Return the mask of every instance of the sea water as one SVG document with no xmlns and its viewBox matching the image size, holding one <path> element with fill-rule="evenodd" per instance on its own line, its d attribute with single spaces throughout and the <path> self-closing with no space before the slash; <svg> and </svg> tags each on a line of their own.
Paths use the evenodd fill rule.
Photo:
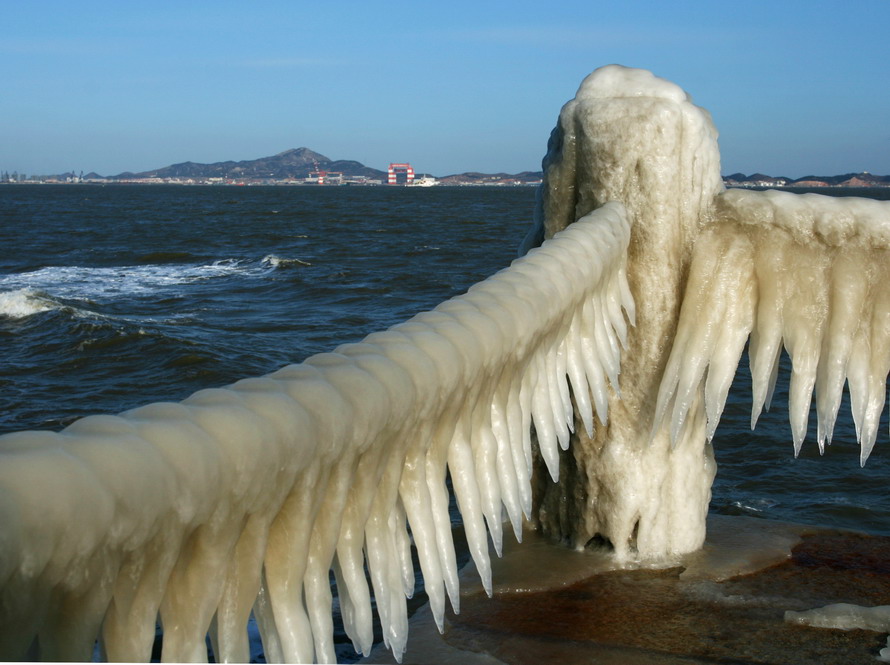
<svg viewBox="0 0 890 665">
<path fill-rule="evenodd" d="M 0 192 L 0 433 L 26 429 L 58 429 L 90 413 L 114 413 L 153 401 L 182 399 L 197 390 L 259 375 L 390 326 L 455 295 L 510 263 L 532 220 L 534 188 L 243 187 L 7 185 Z M 771 409 L 750 432 L 750 380 L 744 358 L 714 442 L 718 466 L 711 511 L 842 527 L 890 535 L 890 498 L 884 489 L 890 466 L 886 412 L 878 442 L 865 468 L 861 470 L 848 403 L 842 406 L 833 442 L 821 459 L 815 441 L 815 417 L 799 459 L 794 459 L 786 405 L 788 366 L 783 368 Z M 888 199 L 890 190 L 856 190 L 854 194 Z"/>
</svg>

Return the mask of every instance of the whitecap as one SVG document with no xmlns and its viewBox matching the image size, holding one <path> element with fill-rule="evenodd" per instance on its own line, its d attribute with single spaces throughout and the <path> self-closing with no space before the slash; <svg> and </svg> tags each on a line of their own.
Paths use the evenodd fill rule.
<svg viewBox="0 0 890 665">
<path fill-rule="evenodd" d="M 297 258 L 285 258 L 279 257 L 273 254 L 270 254 L 263 258 L 262 263 L 270 266 L 273 268 L 283 268 L 295 266 L 311 266 L 311 263 Z"/>
<path fill-rule="evenodd" d="M 138 296 L 210 279 L 240 274 L 249 274 L 256 271 L 256 264 L 250 265 L 236 259 L 224 259 L 208 264 L 157 264 L 105 267 L 69 266 L 51 266 L 24 273 L 9 274 L 0 276 L 0 289 L 18 290 L 29 289 L 51 293 L 53 297 L 70 300 L 100 300 L 125 296 Z"/>
<path fill-rule="evenodd" d="M 75 303 L 105 303 L 120 299 L 136 298 L 163 293 L 176 293 L 185 288 L 208 281 L 235 277 L 252 278 L 264 278 L 277 269 L 311 264 L 299 259 L 282 258 L 269 254 L 262 261 L 230 258 L 201 263 L 174 263 L 116 266 L 49 266 L 26 272 L 0 275 L 0 293 L 14 293 L 31 295 L 7 296 L 0 308 L 0 314 L 13 315 L 7 312 L 27 312 L 16 316 L 28 315 L 33 307 L 48 309 L 62 307 L 55 299 L 76 307 Z M 33 295 L 43 293 L 44 304 L 34 304 Z"/>
<path fill-rule="evenodd" d="M 26 317 L 41 312 L 58 308 L 60 305 L 34 289 L 23 288 L 11 291 L 0 292 L 0 316 L 17 319 Z"/>
</svg>

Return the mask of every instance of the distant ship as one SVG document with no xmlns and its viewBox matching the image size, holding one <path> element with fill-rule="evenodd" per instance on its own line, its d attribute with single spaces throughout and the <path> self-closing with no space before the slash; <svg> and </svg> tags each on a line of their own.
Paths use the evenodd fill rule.
<svg viewBox="0 0 890 665">
<path fill-rule="evenodd" d="M 425 175 L 420 178 L 414 180 L 411 186 L 424 187 L 429 187 L 434 186 L 439 184 L 435 177 Z"/>
</svg>

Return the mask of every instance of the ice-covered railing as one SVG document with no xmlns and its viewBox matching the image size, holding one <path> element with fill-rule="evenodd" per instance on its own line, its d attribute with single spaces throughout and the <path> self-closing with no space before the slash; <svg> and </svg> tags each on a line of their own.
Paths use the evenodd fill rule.
<svg viewBox="0 0 890 665">
<path fill-rule="evenodd" d="M 890 203 L 855 197 L 834 198 L 821 195 L 730 190 L 717 197 L 714 223 L 704 228 L 695 246 L 676 336 L 658 396 L 656 425 L 670 414 L 671 439 L 676 440 L 703 385 L 708 440 L 712 439 L 741 355 L 750 336 L 749 357 L 753 388 L 752 430 L 763 408 L 769 408 L 778 375 L 779 358 L 785 348 L 793 366 L 789 389 L 789 408 L 795 454 L 799 452 L 805 437 L 814 390 L 817 410 L 817 442 L 821 452 L 831 440 L 845 382 L 849 385 L 852 411 L 863 467 L 874 446 L 885 401 L 890 356 Z"/>
<path fill-rule="evenodd" d="M 372 594 L 388 645 L 398 657 L 407 637 L 406 598 L 415 588 L 410 546 L 415 545 L 431 607 L 441 630 L 447 595 L 456 611 L 459 597 L 446 476 L 450 474 L 472 556 L 487 589 L 491 587 L 487 532 L 499 553 L 505 512 L 517 537 L 531 509 L 532 425 L 552 474 L 557 475 L 557 448 L 568 446 L 575 400 L 588 432 L 606 418 L 608 384 L 617 385 L 620 349 L 634 310 L 624 271 L 630 224 L 623 205 L 611 202 L 464 294 L 390 329 L 265 376 L 199 392 L 180 403 L 156 403 L 114 416 L 90 416 L 59 432 L 24 432 L 0 437 L 0 654 L 4 659 L 90 660 L 97 636 L 109 660 L 149 660 L 158 616 L 163 628 L 164 661 L 203 661 L 209 631 L 217 661 L 248 660 L 247 621 L 253 611 L 270 661 L 333 661 L 330 572 L 334 572 L 343 622 L 357 650 L 367 654 L 372 644 Z"/>
</svg>

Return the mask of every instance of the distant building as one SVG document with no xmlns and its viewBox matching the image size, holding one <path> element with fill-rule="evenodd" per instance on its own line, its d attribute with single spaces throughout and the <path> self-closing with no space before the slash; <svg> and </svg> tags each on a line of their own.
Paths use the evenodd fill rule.
<svg viewBox="0 0 890 665">
<path fill-rule="evenodd" d="M 412 166 L 408 163 L 390 163 L 388 170 L 388 179 L 387 183 L 390 185 L 403 184 L 410 185 L 413 183 L 415 174 Z"/>
</svg>

